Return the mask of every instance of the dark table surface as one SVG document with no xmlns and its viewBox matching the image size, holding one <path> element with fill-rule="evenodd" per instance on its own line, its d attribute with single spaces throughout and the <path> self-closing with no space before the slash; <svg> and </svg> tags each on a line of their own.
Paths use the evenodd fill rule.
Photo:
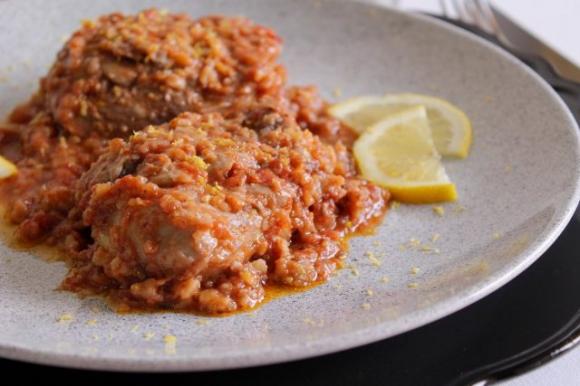
<svg viewBox="0 0 580 386">
<path fill-rule="evenodd" d="M 359 348 L 317 358 L 270 366 L 215 372 L 164 374 L 131 374 L 85 371 L 35 365 L 0 359 L 0 371 L 3 380 L 19 379 L 18 384 L 39 379 L 84 385 L 91 384 L 123 383 L 128 385 L 197 384 L 205 386 L 239 384 L 268 385 L 466 385 L 483 379 L 492 380 L 517 374 L 544 363 L 559 353 L 566 344 L 578 340 L 580 333 L 580 212 L 577 212 L 561 236 L 541 258 L 522 274 L 499 290 L 476 303 L 448 317 L 413 331 Z M 548 81 L 569 105 L 576 118 L 580 119 L 580 86 L 560 79 L 545 62 L 538 58 L 519 56 Z M 494 40 L 479 31 L 471 31 L 489 39 Z"/>
</svg>

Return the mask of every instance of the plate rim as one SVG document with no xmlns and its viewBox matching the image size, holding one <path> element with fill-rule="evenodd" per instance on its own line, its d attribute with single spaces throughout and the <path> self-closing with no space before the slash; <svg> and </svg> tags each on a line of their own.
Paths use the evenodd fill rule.
<svg viewBox="0 0 580 386">
<path fill-rule="evenodd" d="M 356 3 L 360 6 L 389 12 L 414 23 L 426 23 L 467 40 L 471 43 L 485 47 L 523 71 L 541 87 L 559 107 L 567 119 L 576 141 L 576 157 L 578 161 L 575 171 L 576 179 L 573 192 L 565 206 L 562 214 L 552 221 L 551 227 L 542 238 L 538 238 L 521 254 L 522 258 L 515 265 L 498 270 L 477 288 L 468 288 L 438 303 L 436 308 L 428 308 L 414 312 L 411 316 L 402 318 L 394 327 L 382 332 L 384 326 L 393 322 L 383 321 L 371 326 L 329 337 L 318 338 L 307 345 L 296 343 L 274 348 L 261 348 L 249 350 L 224 357 L 213 356 L 189 358 L 168 357 L 164 359 L 154 358 L 111 358 L 75 353 L 60 353 L 53 350 L 39 350 L 0 342 L 0 357 L 40 364 L 82 369 L 130 372 L 167 372 L 220 370 L 240 368 L 299 360 L 346 350 L 388 338 L 426 325 L 467 307 L 508 283 L 541 257 L 560 235 L 573 216 L 580 200 L 580 136 L 578 124 L 566 104 L 544 79 L 511 53 L 472 33 L 434 17 L 419 13 L 406 12 L 389 6 L 366 2 L 362 0 L 335 0 L 334 4 L 338 6 L 348 3 Z"/>
</svg>

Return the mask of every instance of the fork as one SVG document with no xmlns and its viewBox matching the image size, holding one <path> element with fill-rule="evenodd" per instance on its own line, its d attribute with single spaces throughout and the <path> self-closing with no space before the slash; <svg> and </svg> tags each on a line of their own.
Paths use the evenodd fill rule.
<svg viewBox="0 0 580 386">
<path fill-rule="evenodd" d="M 513 53 L 528 56 L 533 55 L 541 58 L 548 63 L 563 80 L 571 83 L 566 85 L 566 89 L 572 87 L 576 93 L 580 92 L 580 68 L 556 51 L 524 30 L 512 21 L 507 19 L 493 7 L 488 0 L 439 0 L 440 9 L 447 19 L 455 19 L 469 26 L 474 26 L 492 36 L 502 45 Z"/>
<path fill-rule="evenodd" d="M 487 33 L 494 36 L 503 44 L 507 46 L 514 47 L 503 33 L 495 17 L 488 0 L 439 0 L 440 7 L 445 17 L 452 19 L 457 19 L 466 24 L 475 26 Z"/>
</svg>

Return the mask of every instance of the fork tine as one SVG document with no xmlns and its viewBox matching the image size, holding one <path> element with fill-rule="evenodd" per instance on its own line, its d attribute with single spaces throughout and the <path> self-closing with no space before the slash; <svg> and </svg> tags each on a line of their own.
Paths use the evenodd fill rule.
<svg viewBox="0 0 580 386">
<path fill-rule="evenodd" d="M 452 0 L 451 4 L 455 10 L 458 16 L 458 19 L 463 22 L 468 24 L 472 24 L 472 21 L 470 16 L 466 11 L 463 0 Z"/>
<path fill-rule="evenodd" d="M 474 25 L 488 33 L 496 36 L 503 44 L 510 45 L 509 41 L 502 32 L 488 0 L 439 0 L 439 4 L 444 16 L 451 19 L 457 19 L 464 23 Z"/>
<path fill-rule="evenodd" d="M 494 34 L 499 37 L 502 37 L 503 35 L 495 17 L 491 9 L 488 1 L 484 0 L 475 0 L 475 5 L 478 9 L 482 19 L 485 26 L 482 26 L 483 29 L 492 34 Z"/>
<path fill-rule="evenodd" d="M 481 4 L 476 0 L 466 0 L 464 4 L 467 12 L 469 13 L 474 23 L 474 25 L 488 33 L 493 34 L 494 32 L 493 28 L 491 28 L 489 24 L 487 15 L 485 15 L 483 9 L 482 11 Z"/>
<path fill-rule="evenodd" d="M 439 0 L 439 4 L 444 17 L 448 18 L 452 18 L 448 10 L 446 5 L 446 1 L 444 0 Z"/>
<path fill-rule="evenodd" d="M 440 6 L 445 16 L 450 19 L 459 19 L 460 15 L 458 14 L 454 4 L 453 3 L 454 0 L 439 0 Z"/>
</svg>

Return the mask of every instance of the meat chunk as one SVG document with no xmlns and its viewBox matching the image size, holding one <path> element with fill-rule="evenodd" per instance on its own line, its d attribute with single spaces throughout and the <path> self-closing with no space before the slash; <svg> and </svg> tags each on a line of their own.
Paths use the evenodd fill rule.
<svg viewBox="0 0 580 386">
<path fill-rule="evenodd" d="M 155 10 L 150 10 L 131 16 L 116 14 L 104 16 L 95 23 L 87 22 L 64 46 L 37 94 L 26 104 L 14 109 L 9 120 L 19 129 L 12 132 L 9 138 L 2 138 L 2 153 L 17 162 L 20 173 L 8 183 L 0 184 L 0 193 L 6 190 L 16 203 L 7 210 L 9 220 L 18 226 L 17 234 L 23 241 L 59 244 L 67 238 L 65 250 L 74 254 L 88 242 L 89 230 L 82 226 L 79 211 L 71 197 L 74 185 L 81 174 L 97 159 L 111 137 L 126 137 L 148 125 L 164 122 L 184 110 L 217 112 L 259 130 L 276 127 L 280 122 L 263 120 L 257 112 L 278 111 L 333 145 L 343 173 L 354 175 L 356 170 L 348 149 L 342 145 L 352 142 L 347 130 L 325 112 L 326 104 L 312 87 L 285 88 L 285 70 L 276 61 L 281 48 L 280 39 L 271 31 L 242 18 L 210 17 L 193 20 L 184 15 L 168 14 Z M 212 66 L 226 72 L 208 84 L 207 69 Z M 126 172 L 132 166 L 129 162 L 120 166 Z M 113 167 L 106 167 L 104 172 L 110 173 Z"/>
<path fill-rule="evenodd" d="M 184 111 L 204 112 L 209 111 L 226 111 L 234 101 L 246 98 L 253 99 L 269 94 L 277 94 L 284 85 L 286 76 L 284 68 L 276 62 L 281 50 L 281 40 L 275 33 L 244 18 L 208 17 L 195 20 L 184 14 L 169 14 L 156 10 L 148 10 L 132 16 L 113 14 L 102 17 L 95 22 L 88 22 L 71 37 L 59 54 L 57 60 L 41 84 L 40 98 L 62 128 L 68 133 L 82 137 L 95 133 L 102 137 L 125 137 L 149 124 L 164 123 Z M 37 95 L 33 102 L 40 102 Z"/>
<path fill-rule="evenodd" d="M 384 213 L 389 193 L 359 177 L 350 149 L 355 134 L 326 112 L 327 104 L 313 87 L 287 87 L 284 67 L 277 63 L 282 41 L 274 32 L 243 18 L 209 17 L 194 20 L 185 15 L 149 10 L 131 16 L 114 13 L 86 23 L 66 43 L 35 96 L 10 114 L 10 130 L 0 130 L 0 152 L 18 165 L 19 174 L 0 182 L 0 195 L 7 204 L 6 218 L 17 227 L 19 240 L 58 246 L 71 270 L 61 287 L 84 294 L 106 294 L 123 308 L 184 309 L 214 314 L 250 308 L 262 301 L 267 283 L 301 288 L 327 279 L 342 263 L 346 246 L 345 237 Z"/>
<path fill-rule="evenodd" d="M 325 143 L 308 131 L 301 129 L 293 119 L 267 108 L 251 114 L 244 124 L 213 114 L 203 115 L 184 113 L 167 124 L 147 128 L 126 140 L 111 140 L 108 151 L 79 179 L 76 196 L 86 225 L 91 227 L 95 245 L 76 265 L 65 282 L 65 288 L 78 290 L 110 291 L 130 304 L 179 307 L 217 313 L 252 307 L 263 299 L 265 284 L 270 281 L 292 286 L 307 286 L 326 279 L 342 263 L 344 248 L 342 240 L 345 235 L 384 211 L 387 192 L 350 174 L 333 146 Z"/>
</svg>

